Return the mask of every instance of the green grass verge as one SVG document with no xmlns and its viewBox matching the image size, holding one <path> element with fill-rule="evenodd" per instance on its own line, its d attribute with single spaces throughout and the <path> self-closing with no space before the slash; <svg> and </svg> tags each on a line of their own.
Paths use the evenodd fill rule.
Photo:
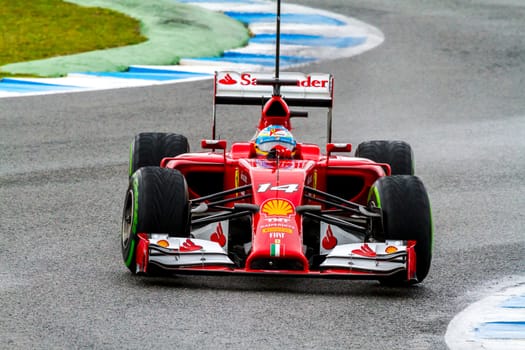
<svg viewBox="0 0 525 350">
<path fill-rule="evenodd" d="M 0 0 L 0 66 L 10 63 L 29 61 L 64 55 L 136 44 L 148 40 L 141 33 L 141 23 L 137 20 L 126 15 L 109 9 L 90 7 L 84 7 L 58 0 L 38 0 L 24 1 Z M 0 76 L 7 76 L 11 74 L 0 72 Z"/>
<path fill-rule="evenodd" d="M 182 57 L 186 58 L 211 56 L 218 57 L 226 50 L 246 45 L 250 34 L 245 26 L 221 13 L 206 10 L 199 7 L 168 0 L 34 0 L 28 1 L 0 0 L 0 12 L 10 20 L 10 25 L 0 17 L 0 30 L 18 28 L 14 31 L 21 42 L 14 43 L 13 39 L 6 40 L 0 35 L 0 39 L 6 47 L 10 45 L 22 61 L 2 65 L 0 60 L 0 71 L 12 74 L 24 74 L 49 77 L 63 76 L 73 72 L 84 72 L 123 71 L 131 65 L 176 65 Z M 39 51 L 32 45 L 44 39 L 58 38 L 44 46 L 48 53 L 48 58 L 35 59 L 20 56 L 22 51 L 30 51 L 33 56 Z M 103 14 L 118 15 L 132 21 L 129 27 L 124 26 L 114 18 L 106 19 Z M 147 40 L 129 46 L 129 34 L 133 34 L 143 40 L 140 34 L 145 36 Z M 77 23 L 89 17 L 86 13 L 79 15 L 78 11 L 88 11 L 92 17 L 84 22 L 88 27 L 74 29 Z M 35 15 L 28 15 L 29 9 L 38 5 L 39 11 L 45 11 L 41 19 Z M 73 13 L 57 15 L 58 6 L 71 6 Z M 15 14 L 14 9 L 22 10 L 17 3 L 24 3 L 22 11 Z M 73 16 L 77 19 L 63 23 L 69 16 Z M 79 44 L 87 41 L 91 47 Z M 31 24 L 32 29 L 22 28 Z M 137 26 L 140 20 L 140 33 Z M 80 7 L 73 4 L 89 7 Z M 37 37 L 36 33 L 43 34 Z"/>
</svg>

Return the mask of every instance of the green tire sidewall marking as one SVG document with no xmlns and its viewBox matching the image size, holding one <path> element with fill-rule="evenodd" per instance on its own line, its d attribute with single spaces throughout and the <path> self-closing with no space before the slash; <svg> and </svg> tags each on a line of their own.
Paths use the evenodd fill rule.
<svg viewBox="0 0 525 350">
<path fill-rule="evenodd" d="M 125 262 L 125 265 L 128 267 L 130 267 L 133 259 L 133 254 L 135 250 L 135 241 L 133 238 L 130 243 L 130 248 L 128 256 Z"/>
<path fill-rule="evenodd" d="M 127 176 L 131 176 L 132 174 L 132 165 L 133 155 L 134 141 L 132 141 L 130 145 L 129 156 L 129 167 L 128 171 L 129 175 Z"/>
<path fill-rule="evenodd" d="M 139 201 L 138 186 L 138 177 L 134 175 L 133 180 L 133 201 L 134 199 L 133 208 L 133 220 L 131 232 L 132 234 L 136 234 L 137 233 L 138 217 L 138 209 L 139 204 L 138 199 Z"/>
<path fill-rule="evenodd" d="M 125 263 L 128 268 L 132 263 L 133 257 L 135 250 L 136 239 L 135 239 L 137 224 L 138 226 L 138 181 L 137 176 L 134 176 L 132 180 L 133 192 L 133 211 L 132 226 L 129 239 L 131 241 L 129 242 L 130 246 L 128 256 Z"/>
<path fill-rule="evenodd" d="M 368 202 L 372 199 L 372 195 L 375 198 L 376 202 L 376 206 L 379 208 L 381 208 L 381 202 L 377 187 L 373 186 L 370 190 L 368 196 L 367 202 Z"/>
</svg>

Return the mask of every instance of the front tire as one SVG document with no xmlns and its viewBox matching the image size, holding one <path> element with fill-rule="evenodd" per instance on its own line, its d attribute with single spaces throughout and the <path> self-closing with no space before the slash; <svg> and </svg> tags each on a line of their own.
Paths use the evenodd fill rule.
<svg viewBox="0 0 525 350">
<path fill-rule="evenodd" d="M 433 229 L 430 202 L 425 188 L 421 180 L 417 176 L 403 175 L 395 175 L 378 179 L 371 188 L 368 202 L 370 206 L 380 207 L 382 212 L 382 232 L 376 232 L 374 238 L 381 240 L 401 240 L 405 241 L 412 240 L 416 241 L 415 249 L 416 257 L 416 275 L 417 281 L 407 281 L 407 274 L 396 275 L 383 279 L 382 282 L 390 284 L 408 283 L 412 284 L 422 282 L 427 275 L 431 264 L 433 237 Z"/>
<path fill-rule="evenodd" d="M 184 176 L 177 170 L 155 167 L 142 167 L 131 176 L 125 200 L 122 220 L 121 243 L 123 257 L 125 265 L 129 268 L 132 273 L 136 273 L 136 261 L 135 256 L 139 233 L 167 233 L 171 236 L 182 237 L 189 237 L 189 214 L 190 216 L 188 189 Z"/>
</svg>

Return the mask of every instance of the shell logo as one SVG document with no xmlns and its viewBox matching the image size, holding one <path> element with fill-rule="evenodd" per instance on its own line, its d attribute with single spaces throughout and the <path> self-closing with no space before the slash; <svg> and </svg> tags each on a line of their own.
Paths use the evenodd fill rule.
<svg viewBox="0 0 525 350">
<path fill-rule="evenodd" d="M 385 248 L 385 252 L 388 254 L 391 254 L 397 252 L 398 250 L 398 248 L 394 246 L 388 246 Z"/>
<path fill-rule="evenodd" d="M 270 216 L 285 216 L 293 214 L 294 210 L 293 206 L 289 201 L 281 199 L 274 199 L 266 202 L 264 204 L 261 211 L 266 214 Z"/>
</svg>

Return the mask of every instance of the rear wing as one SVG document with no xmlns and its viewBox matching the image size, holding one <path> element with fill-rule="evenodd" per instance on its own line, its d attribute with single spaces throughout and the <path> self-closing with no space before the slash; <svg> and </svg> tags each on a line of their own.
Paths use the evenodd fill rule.
<svg viewBox="0 0 525 350">
<path fill-rule="evenodd" d="M 264 73 L 223 71 L 225 72 L 216 72 L 215 77 L 215 89 L 214 104 L 249 105 L 260 105 L 270 98 L 273 92 L 273 84 L 276 80 L 272 73 Z M 314 73 L 308 74 L 296 72 L 281 72 L 280 76 L 277 80 L 277 84 L 281 85 L 280 93 L 289 106 L 314 107 L 322 107 L 331 108 L 333 105 L 333 78 L 331 74 L 321 73 Z"/>
<path fill-rule="evenodd" d="M 275 92 L 275 86 L 288 106 L 307 107 L 315 107 L 328 108 L 328 142 L 331 142 L 333 94 L 333 75 L 326 73 L 312 73 L 308 74 L 297 72 L 281 72 L 280 77 L 276 79 L 272 73 L 250 72 L 221 71 L 215 73 L 213 113 L 213 123 L 212 138 L 215 139 L 216 105 L 257 105 L 262 106 Z"/>
</svg>

